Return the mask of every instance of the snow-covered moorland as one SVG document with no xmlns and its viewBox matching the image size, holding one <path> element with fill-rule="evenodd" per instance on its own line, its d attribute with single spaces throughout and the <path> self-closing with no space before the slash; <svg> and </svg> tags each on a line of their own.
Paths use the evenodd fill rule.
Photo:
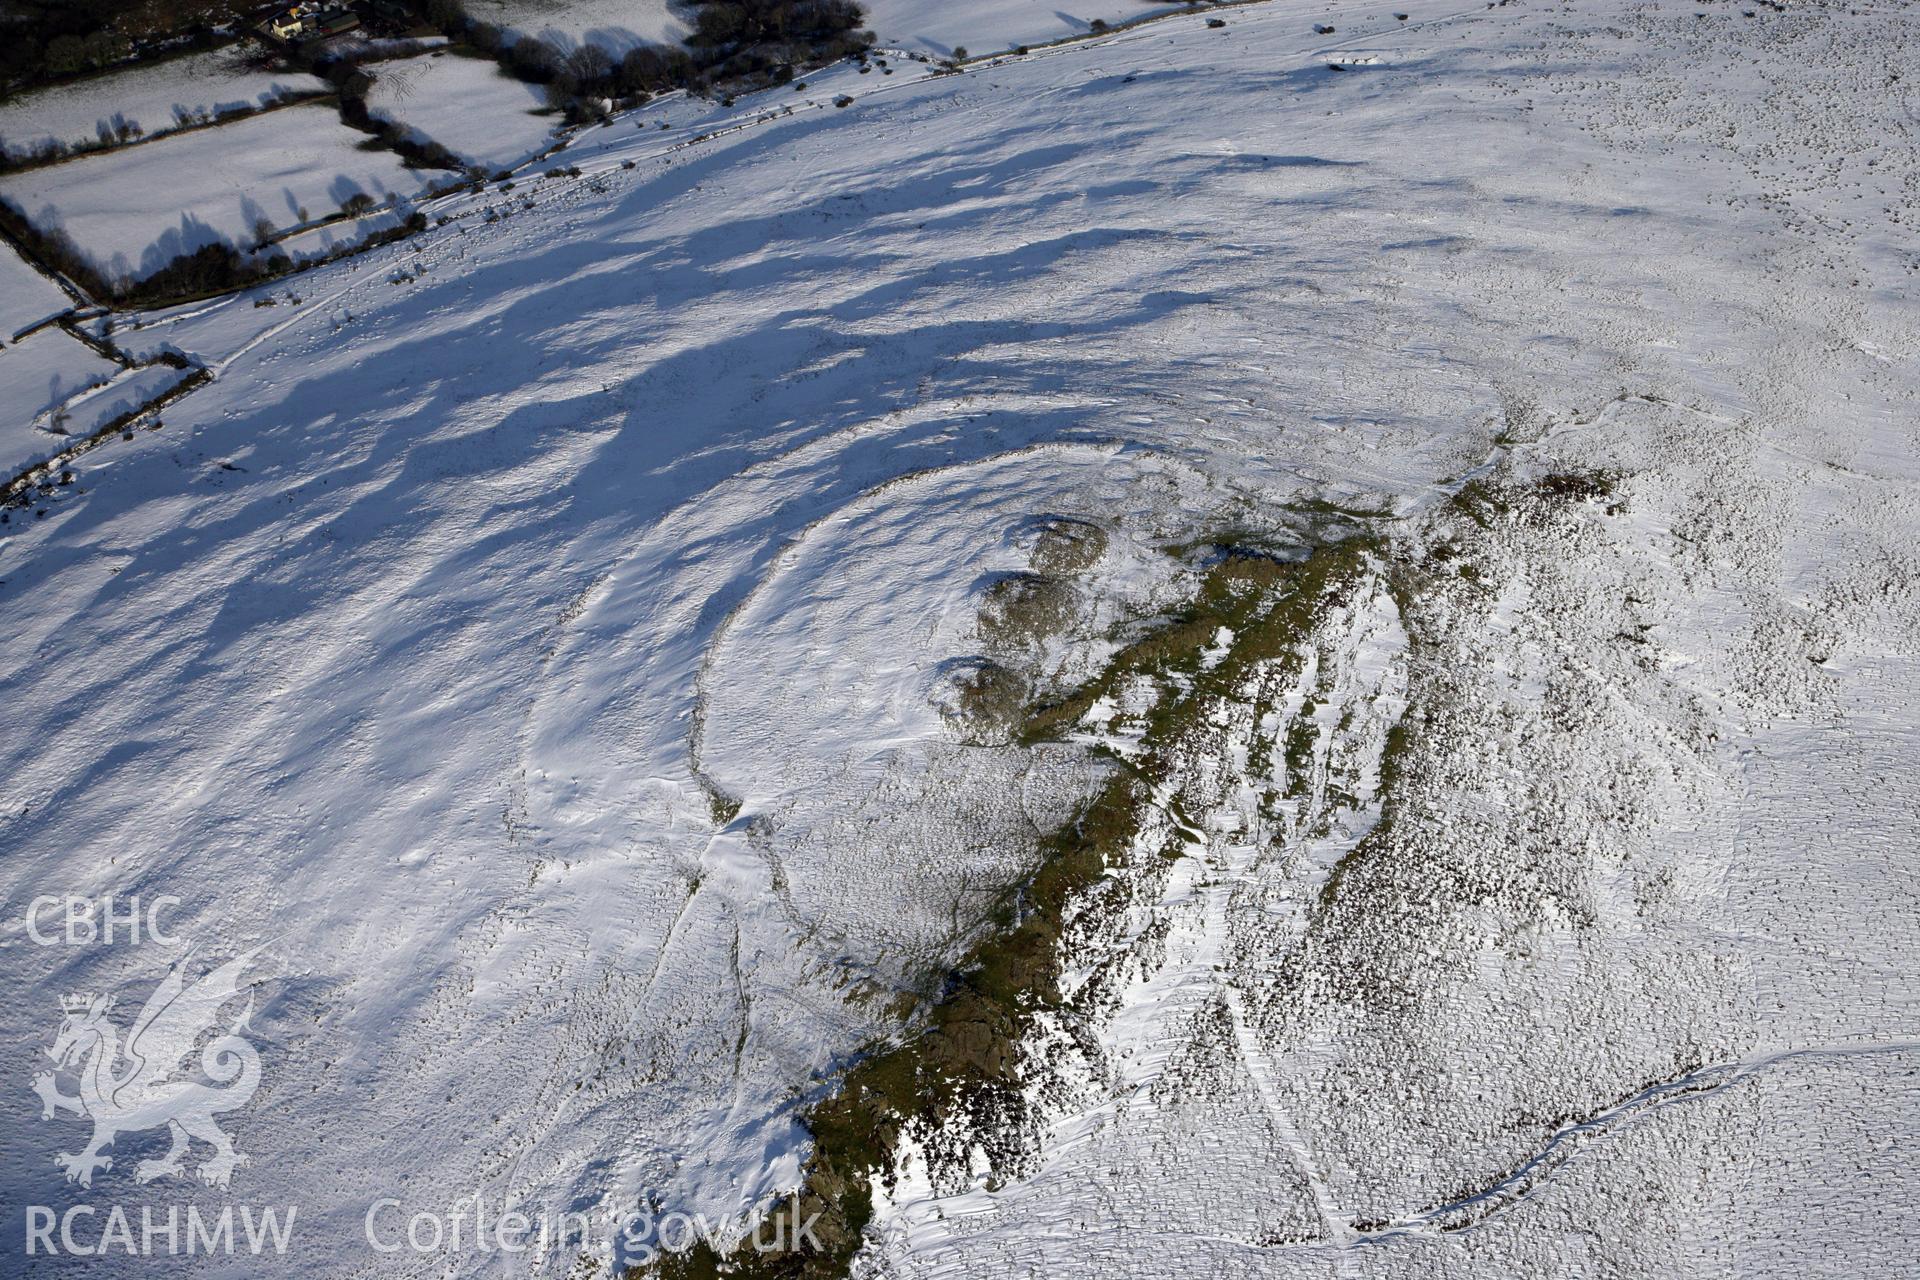
<svg viewBox="0 0 1920 1280">
<path fill-rule="evenodd" d="M 643 1261 L 663 1213 L 739 1214 L 794 1188 L 871 1207 L 850 1270 L 865 1276 L 1901 1275 L 1914 1248 L 1917 653 L 1914 247 L 1907 88 L 1920 71 L 1902 10 L 1571 1 L 1567 4 L 1232 6 L 942 75 L 842 66 L 725 107 L 673 98 L 578 136 L 559 176 L 437 201 L 428 233 L 263 290 L 114 326 L 129 358 L 180 353 L 212 376 L 153 423 L 87 453 L 0 524 L 0 788 L 6 1003 L 0 1073 L 21 1083 L 2 1141 L 8 1205 L 299 1206 L 282 1269 L 313 1276 L 552 1274 Z M 192 973 L 259 948 L 248 1024 L 261 1085 L 222 1125 L 248 1160 L 222 1189 L 165 1173 L 166 1138 L 128 1131 L 83 1188 L 53 1162 L 90 1133 L 69 1109 L 42 1123 L 33 1093 L 71 992 L 119 993 L 123 1027 L 188 943 Z M 170 946 L 38 946 L 25 919 L 37 895 L 168 895 Z M 473 1247 L 473 1197 L 534 1212 L 591 1209 L 594 1235 L 510 1259 Z M 137 1274 L 145 1259 L 24 1258 L 29 1220 L 11 1212 L 7 1264 Z M 459 1213 L 464 1244 L 405 1245 L 408 1218 Z M 250 1259 L 170 1261 L 188 1274 L 254 1274 Z"/>
</svg>

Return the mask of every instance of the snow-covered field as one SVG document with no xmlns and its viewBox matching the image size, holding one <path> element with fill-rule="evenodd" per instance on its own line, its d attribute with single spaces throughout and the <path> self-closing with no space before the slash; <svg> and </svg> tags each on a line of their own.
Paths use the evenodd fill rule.
<svg viewBox="0 0 1920 1280">
<path fill-rule="evenodd" d="M 1096 20 L 1115 26 L 1146 16 L 1175 11 L 1180 6 L 1136 0 L 1106 0 L 1067 7 L 1041 0 L 991 0 L 962 4 L 929 4 L 924 0 L 871 0 L 865 6 L 868 26 L 883 45 L 948 57 L 959 47 L 976 56 L 1088 34 Z"/>
<path fill-rule="evenodd" d="M 382 63 L 375 68 L 376 82 L 368 97 L 369 111 L 377 118 L 404 123 L 418 139 L 439 143 L 470 164 L 493 170 L 510 168 L 542 150 L 549 143 L 556 118 L 549 114 L 534 115 L 546 107 L 540 89 L 503 74 L 492 60 L 449 55 L 429 56 Z"/>
<path fill-rule="evenodd" d="M 31 154 L 49 142 L 70 146 L 97 144 L 131 128 L 136 136 L 150 137 L 172 131 L 187 123 L 202 123 L 224 113 L 256 110 L 287 98 L 325 93 L 327 85 L 315 76 L 296 72 L 266 72 L 247 69 L 234 49 L 192 55 L 27 93 L 0 104 L 0 147 L 13 156 Z"/>
<path fill-rule="evenodd" d="M 428 179 L 404 166 L 392 152 L 364 147 L 368 137 L 344 126 L 330 106 L 292 107 L 118 151 L 81 158 L 0 178 L 0 194 L 43 230 L 64 230 L 108 277 L 137 280 L 182 254 L 216 242 L 251 247 L 262 224 L 281 229 L 334 215 L 349 200 L 364 193 L 378 203 L 418 193 Z"/>
<path fill-rule="evenodd" d="M 131 441 L 110 440 L 0 528 L 0 897 L 8 906 L 0 1074 L 21 1083 L 0 1151 L 10 1206 L 298 1207 L 282 1271 L 315 1276 L 569 1275 L 574 1249 L 507 1258 L 446 1237 L 452 1212 L 589 1208 L 619 1227 L 667 1211 L 738 1212 L 793 1186 L 805 1167 L 807 1106 L 976 940 L 1075 806 L 1133 752 L 1150 801 L 1061 936 L 1061 997 L 1022 1033 L 1017 1133 L 909 1129 L 854 1274 L 873 1276 L 1902 1276 L 1916 1247 L 1920 765 L 1920 491 L 1907 92 L 1920 67 L 1899 9 L 1570 4 L 1239 6 L 941 75 L 834 69 L 728 107 L 673 98 L 581 135 L 564 156 L 583 173 L 435 201 L 428 234 L 247 294 L 116 327 L 127 353 L 183 352 L 214 375 Z M 127 1132 L 83 1189 L 52 1161 L 87 1144 L 88 1123 L 31 1097 L 71 992 L 118 993 L 121 1029 L 190 943 L 192 974 L 251 951 L 259 1091 L 219 1123 L 249 1160 L 222 1190 L 177 1177 L 135 1180 L 166 1139 Z M 1041 695 L 1073 686 L 1198 589 L 1208 545 L 1268 548 L 1364 529 L 1353 575 L 1182 737 L 1145 755 L 1148 688 L 1127 683 L 1040 745 L 955 714 L 971 672 Z M 36 896 L 167 895 L 168 944 L 40 946 L 25 921 Z M 25 1263 L 133 1275 L 157 1264 L 118 1257 Z M 257 1275 L 254 1260 L 166 1261 L 182 1274 Z M 1099 530 L 1076 559 L 1044 540 L 1060 527 Z M 29 1218 L 12 1210 L 0 1256 L 21 1260 Z M 437 1245 L 405 1245 L 413 1213 L 438 1216 Z M 1196 672 L 1248 642 L 1222 629 Z"/>
<path fill-rule="evenodd" d="M 53 451 L 42 433 L 37 441 L 29 431 L 35 420 L 86 389 L 106 382 L 118 372 L 118 366 L 60 328 L 52 327 L 31 334 L 25 340 L 0 348 L 0 404 L 5 406 L 8 442 L 0 450 L 0 471 L 10 478 L 24 464 Z"/>
<path fill-rule="evenodd" d="M 10 339 L 15 335 L 67 310 L 74 302 L 60 286 L 26 262 L 8 245 L 0 255 L 0 342 Z"/>
<path fill-rule="evenodd" d="M 677 44 L 692 31 L 692 6 L 673 0 L 471 0 L 468 9 L 475 19 L 498 26 L 518 36 L 544 39 L 564 52 L 585 44 L 596 45 L 617 56 L 639 46 Z"/>
</svg>

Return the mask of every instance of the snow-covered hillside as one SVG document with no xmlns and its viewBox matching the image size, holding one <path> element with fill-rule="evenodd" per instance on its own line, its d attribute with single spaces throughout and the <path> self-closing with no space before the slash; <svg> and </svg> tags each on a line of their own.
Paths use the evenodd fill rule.
<svg viewBox="0 0 1920 1280">
<path fill-rule="evenodd" d="M 679 1210 L 719 1217 L 797 1186 L 839 1071 L 925 1023 L 952 965 L 1027 908 L 1013 892 L 1061 826 L 1129 760 L 1153 783 L 1124 847 L 1061 932 L 1061 994 L 1012 1048 L 1025 1087 L 1015 1139 L 907 1128 L 860 1275 L 1903 1275 L 1915 1246 L 1920 573 L 1912 85 L 1920 82 L 1907 9 L 1800 3 L 1275 4 L 1183 14 L 952 74 L 883 51 L 718 105 L 672 97 L 582 133 L 549 166 L 428 204 L 420 236 L 280 282 L 266 291 L 119 319 L 108 336 L 133 361 L 169 353 L 213 376 L 96 449 L 0 523 L 1 1273 L 259 1275 L 246 1258 L 26 1258 L 29 1206 L 298 1207 L 292 1244 L 272 1266 L 302 1276 L 586 1274 L 578 1249 L 387 1251 L 413 1214 L 471 1213 L 473 1197 L 620 1226 Z M 63 995 L 117 992 L 123 1027 L 173 961 L 197 974 L 254 948 L 258 1093 L 220 1121 L 248 1162 L 222 1188 L 135 1178 L 156 1132 L 124 1134 L 89 1188 L 54 1155 L 82 1151 L 89 1123 L 39 1118 Z M 1011 727 L 1207 589 L 1209 556 L 1361 547 L 1281 648 L 1220 628 L 1185 678 L 1121 681 L 1043 741 Z M 28 930 L 40 896 L 174 897 L 172 944 L 43 947 Z M 77 188 L 37 194 L 132 253 L 178 218 Z M 44 405 L 38 374 L 0 381 L 23 422 Z M 883 36 L 940 43 L 933 22 L 877 21 Z"/>
</svg>

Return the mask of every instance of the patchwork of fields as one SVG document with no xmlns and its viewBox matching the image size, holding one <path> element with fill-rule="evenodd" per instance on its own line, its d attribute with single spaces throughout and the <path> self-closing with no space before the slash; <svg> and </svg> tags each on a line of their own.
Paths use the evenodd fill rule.
<svg viewBox="0 0 1920 1280">
<path fill-rule="evenodd" d="M 339 214 L 353 200 L 386 205 L 421 191 L 429 176 L 409 169 L 393 153 L 368 145 L 367 137 L 344 126 L 329 106 L 303 105 L 257 115 L 236 123 L 0 177 L 0 197 L 22 211 L 39 229 L 68 236 L 109 280 L 136 282 L 180 256 L 211 244 L 250 246 L 271 235 Z M 155 201 L 148 193 L 166 191 L 166 199 Z"/>
</svg>

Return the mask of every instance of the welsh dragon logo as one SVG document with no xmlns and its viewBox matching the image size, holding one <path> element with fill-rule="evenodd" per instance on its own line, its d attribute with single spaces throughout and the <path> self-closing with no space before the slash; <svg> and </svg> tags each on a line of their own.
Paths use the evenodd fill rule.
<svg viewBox="0 0 1920 1280">
<path fill-rule="evenodd" d="M 260 1084 L 260 1061 L 256 1049 L 245 1037 L 253 1000 L 223 1032 L 218 1029 L 220 1010 L 241 993 L 237 982 L 257 951 L 245 953 L 187 986 L 181 974 L 191 952 L 176 961 L 137 1015 L 123 1045 L 120 1030 L 111 1019 L 114 996 L 69 995 L 62 999 L 64 1019 L 48 1053 L 57 1068 L 34 1077 L 34 1089 L 43 1102 L 43 1120 L 65 1109 L 94 1121 L 92 1139 L 81 1153 L 55 1156 L 69 1180 L 90 1188 L 94 1172 L 112 1168 L 112 1158 L 101 1154 L 120 1134 L 166 1127 L 172 1144 L 163 1158 L 141 1160 L 134 1173 L 140 1184 L 181 1173 L 194 1138 L 214 1148 L 197 1170 L 201 1181 L 225 1190 L 235 1169 L 247 1163 L 214 1118 L 245 1105 Z M 78 1073 L 78 1095 L 61 1092 L 60 1074 Z M 194 1051 L 205 1040 L 198 1057 L 202 1081 L 188 1067 Z"/>
</svg>

